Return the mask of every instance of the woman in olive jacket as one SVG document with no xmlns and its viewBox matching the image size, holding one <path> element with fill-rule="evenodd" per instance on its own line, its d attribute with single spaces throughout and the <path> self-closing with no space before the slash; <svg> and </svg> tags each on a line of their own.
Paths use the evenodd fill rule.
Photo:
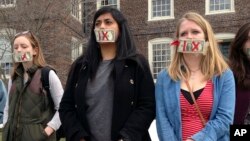
<svg viewBox="0 0 250 141">
<path fill-rule="evenodd" d="M 126 20 L 122 14 L 116 9 L 108 7 L 104 7 L 99 10 L 95 14 L 87 51 L 74 62 L 69 73 L 64 95 L 60 104 L 59 113 L 62 124 L 66 134 L 66 139 L 70 141 L 119 141 L 151 141 L 148 129 L 155 116 L 155 107 L 154 84 L 147 60 L 141 55 L 137 53 L 134 43 L 131 38 L 127 25 Z M 110 41 L 104 42 L 96 36 L 103 33 L 108 33 L 104 35 L 114 35 L 114 42 Z"/>
</svg>

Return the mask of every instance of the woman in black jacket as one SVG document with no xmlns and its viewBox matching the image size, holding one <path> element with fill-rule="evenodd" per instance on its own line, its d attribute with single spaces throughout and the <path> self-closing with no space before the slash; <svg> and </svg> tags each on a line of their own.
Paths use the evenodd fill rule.
<svg viewBox="0 0 250 141">
<path fill-rule="evenodd" d="M 66 134 L 66 139 L 70 141 L 151 141 L 148 129 L 155 116 L 155 107 L 154 84 L 147 60 L 141 55 L 137 53 L 136 48 L 129 31 L 126 20 L 119 10 L 109 7 L 103 7 L 97 11 L 94 17 L 93 24 L 89 41 L 86 52 L 74 62 L 69 73 L 64 95 L 61 102 L 59 112 L 61 121 Z"/>
</svg>

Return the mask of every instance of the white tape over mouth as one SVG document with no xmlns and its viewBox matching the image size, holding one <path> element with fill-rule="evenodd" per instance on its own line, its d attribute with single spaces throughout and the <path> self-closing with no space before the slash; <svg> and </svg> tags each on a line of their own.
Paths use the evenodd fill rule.
<svg viewBox="0 0 250 141">
<path fill-rule="evenodd" d="M 115 31 L 112 29 L 95 29 L 94 31 L 95 33 L 97 43 L 98 42 L 115 42 Z"/>
<path fill-rule="evenodd" d="M 17 52 L 19 53 L 14 53 L 13 56 L 15 62 L 28 62 L 33 60 L 33 57 L 30 52 L 24 52 L 26 53 Z"/>
<path fill-rule="evenodd" d="M 208 47 L 208 43 L 204 40 L 200 39 L 181 39 L 180 38 L 178 47 L 177 51 L 179 52 L 186 53 L 200 53 L 205 55 Z"/>
</svg>

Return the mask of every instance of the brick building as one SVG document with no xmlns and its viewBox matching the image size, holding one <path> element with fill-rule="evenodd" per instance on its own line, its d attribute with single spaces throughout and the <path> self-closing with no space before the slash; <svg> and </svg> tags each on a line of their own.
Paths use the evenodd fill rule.
<svg viewBox="0 0 250 141">
<path fill-rule="evenodd" d="M 211 24 L 214 30 L 216 37 L 218 40 L 222 51 L 226 58 L 228 54 L 228 49 L 230 42 L 231 42 L 240 26 L 247 22 L 250 22 L 250 5 L 248 0 L 97 0 L 97 3 L 92 3 L 91 7 L 97 7 L 107 5 L 112 5 L 120 9 L 124 14 L 127 18 L 130 26 L 132 30 L 137 46 L 140 50 L 149 60 L 152 72 L 155 78 L 158 73 L 161 69 L 166 67 L 167 64 L 169 64 L 171 56 L 171 49 L 169 44 L 173 39 L 177 20 L 186 12 L 189 11 L 193 11 L 197 12 L 206 18 Z M 89 7 L 89 4 L 85 2 L 85 7 Z"/>
<path fill-rule="evenodd" d="M 250 6 L 247 0 L 190 0 L 186 1 L 182 0 L 66 0 L 62 1 L 54 0 L 4 0 L 0 2 L 0 12 L 6 11 L 12 13 L 7 18 L 0 15 L 0 47 L 6 46 L 4 28 L 12 29 L 13 34 L 20 31 L 27 30 L 35 31 L 39 37 L 44 50 L 45 56 L 48 63 L 56 67 L 61 80 L 65 83 L 67 73 L 70 65 L 75 58 L 80 55 L 86 45 L 95 11 L 102 6 L 111 5 L 121 10 L 127 18 L 137 46 L 142 53 L 148 58 L 154 78 L 155 78 L 159 71 L 164 68 L 169 64 L 171 56 L 171 50 L 169 43 L 173 41 L 176 23 L 183 14 L 188 11 L 195 11 L 201 14 L 211 23 L 217 38 L 220 43 L 220 47 L 224 55 L 227 56 L 229 45 L 238 29 L 243 24 L 250 21 L 250 16 L 249 12 Z M 0 58 L 3 70 L 7 72 L 10 65 L 6 63 L 6 59 Z M 28 21 L 33 24 L 27 24 Z M 30 19 L 24 18 L 26 16 Z"/>
</svg>

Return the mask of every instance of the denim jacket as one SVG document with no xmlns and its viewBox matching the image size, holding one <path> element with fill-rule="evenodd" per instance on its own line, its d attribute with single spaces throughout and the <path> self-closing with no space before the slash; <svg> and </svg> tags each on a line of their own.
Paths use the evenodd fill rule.
<svg viewBox="0 0 250 141">
<path fill-rule="evenodd" d="M 0 124 L 4 123 L 3 122 L 3 113 L 6 101 L 7 92 L 4 84 L 1 79 L 0 81 Z"/>
<path fill-rule="evenodd" d="M 235 105 L 235 84 L 233 74 L 231 70 L 226 70 L 222 75 L 218 76 L 214 76 L 212 80 L 214 88 L 213 95 L 213 101 L 212 110 L 209 121 L 207 122 L 205 127 L 200 131 L 193 135 L 194 136 L 190 137 L 196 141 L 229 141 L 229 128 L 233 121 Z M 160 141 L 182 141 L 181 113 L 180 108 L 180 81 L 175 81 L 171 79 L 167 71 L 165 69 L 159 73 L 156 84 L 156 120 L 157 130 Z"/>
</svg>

